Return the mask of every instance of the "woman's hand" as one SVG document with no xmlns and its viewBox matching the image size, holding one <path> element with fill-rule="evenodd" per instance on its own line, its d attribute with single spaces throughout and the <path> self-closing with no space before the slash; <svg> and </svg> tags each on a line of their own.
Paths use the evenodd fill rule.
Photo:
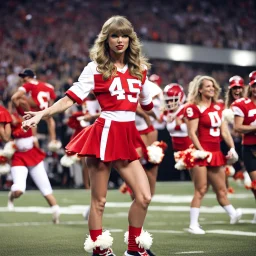
<svg viewBox="0 0 256 256">
<path fill-rule="evenodd" d="M 227 154 L 226 156 L 227 162 L 229 165 L 233 164 L 238 161 L 239 158 L 237 153 L 235 149 L 234 148 L 230 148 L 230 149 Z"/>
<path fill-rule="evenodd" d="M 26 114 L 22 117 L 26 120 L 22 122 L 22 129 L 26 131 L 30 129 L 32 127 L 36 127 L 36 126 L 42 118 L 43 116 L 43 111 L 34 112 L 30 111 L 24 113 Z"/>
</svg>

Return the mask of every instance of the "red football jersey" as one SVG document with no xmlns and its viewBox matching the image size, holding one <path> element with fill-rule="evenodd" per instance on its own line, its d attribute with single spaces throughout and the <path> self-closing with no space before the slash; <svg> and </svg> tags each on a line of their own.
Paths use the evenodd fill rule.
<svg viewBox="0 0 256 256">
<path fill-rule="evenodd" d="M 234 115 L 239 116 L 244 118 L 243 123 L 243 125 L 256 125 L 256 106 L 250 99 L 246 98 L 241 98 L 232 103 L 231 107 L 234 113 Z M 256 143 L 256 133 L 254 132 L 249 132 L 251 133 L 243 134 L 243 137 L 242 144 L 247 145 L 255 145 Z"/>
<path fill-rule="evenodd" d="M 193 104 L 189 104 L 186 106 L 185 113 L 186 118 L 190 119 L 194 119 L 198 118 L 199 119 L 198 128 L 198 138 L 204 150 L 211 151 L 219 151 L 220 149 L 220 128 L 222 121 L 222 108 L 216 103 L 217 104 L 212 103 L 208 108 L 206 107 L 200 106 Z"/>
<path fill-rule="evenodd" d="M 174 112 L 165 112 L 164 120 L 168 121 L 167 122 L 166 127 L 169 132 L 172 139 L 173 148 L 175 151 L 179 151 L 186 150 L 192 144 L 193 144 L 191 140 L 188 135 L 187 126 L 184 121 L 183 116 L 184 118 L 185 105 L 183 104 L 179 106 L 179 108 Z M 175 118 L 177 117 L 180 118 L 182 122 L 182 124 L 177 126 Z"/>
<path fill-rule="evenodd" d="M 41 110 L 42 110 L 49 107 L 49 102 L 50 100 L 54 100 L 56 99 L 56 95 L 54 91 L 54 87 L 51 84 L 45 83 L 41 81 L 33 80 L 33 81 L 26 83 L 25 83 L 18 89 L 23 90 L 25 90 L 25 92 L 30 94 L 32 98 L 39 108 Z"/>
<path fill-rule="evenodd" d="M 81 104 L 85 99 L 91 90 L 93 91 L 100 105 L 102 111 L 130 111 L 135 112 L 139 101 L 143 105 L 149 105 L 152 101 L 149 90 L 146 75 L 146 70 L 145 70 L 142 82 L 135 77 L 131 76 L 127 65 L 122 69 L 117 68 L 117 75 L 114 77 L 105 81 L 103 79 L 102 74 L 97 71 L 97 64 L 94 62 L 90 62 L 84 69 L 77 82 L 75 82 L 71 88 L 66 92 L 67 95 L 78 103 Z M 140 99 L 138 102 L 138 98 Z"/>
</svg>

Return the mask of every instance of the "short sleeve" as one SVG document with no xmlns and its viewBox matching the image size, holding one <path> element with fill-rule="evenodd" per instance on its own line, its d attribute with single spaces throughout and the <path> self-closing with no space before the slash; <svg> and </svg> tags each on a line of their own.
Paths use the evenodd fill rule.
<svg viewBox="0 0 256 256">
<path fill-rule="evenodd" d="M 90 92 L 94 87 L 94 76 L 92 71 L 88 64 L 81 74 L 78 79 L 78 82 L 73 83 L 73 85 L 70 89 L 66 91 L 66 95 L 79 104 L 82 104 L 83 102 Z"/>
<path fill-rule="evenodd" d="M 145 83 L 144 81 L 144 84 L 142 84 L 142 89 L 140 93 L 139 101 L 141 105 L 144 110 L 149 110 L 153 108 L 153 104 L 150 90 L 151 85 L 152 81 L 151 83 L 146 77 Z M 146 108 L 144 107 L 142 106 L 146 106 Z"/>
<path fill-rule="evenodd" d="M 20 87 L 17 89 L 20 90 L 27 92 L 25 93 L 28 93 L 32 91 L 32 84 L 30 83 L 25 83 Z"/>
<path fill-rule="evenodd" d="M 200 117 L 200 111 L 198 107 L 194 104 L 188 104 L 185 108 L 184 112 L 184 116 L 189 119 L 192 120 L 190 119 L 195 119 Z"/>
<path fill-rule="evenodd" d="M 232 111 L 233 111 L 235 116 L 237 116 L 244 117 L 245 115 L 245 111 L 246 111 L 242 103 L 244 102 L 242 101 L 239 102 L 235 101 L 231 106 Z"/>
</svg>

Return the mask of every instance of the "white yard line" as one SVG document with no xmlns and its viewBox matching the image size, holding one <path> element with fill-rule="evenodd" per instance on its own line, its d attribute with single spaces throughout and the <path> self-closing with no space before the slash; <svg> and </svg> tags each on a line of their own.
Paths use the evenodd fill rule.
<svg viewBox="0 0 256 256">
<path fill-rule="evenodd" d="M 188 251 L 186 252 L 180 252 L 174 253 L 178 255 L 185 254 L 200 254 L 205 252 L 203 251 Z"/>
</svg>

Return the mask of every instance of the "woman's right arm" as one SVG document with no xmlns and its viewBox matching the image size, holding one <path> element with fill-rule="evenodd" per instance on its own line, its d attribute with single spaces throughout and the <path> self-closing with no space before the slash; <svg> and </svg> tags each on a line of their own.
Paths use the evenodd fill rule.
<svg viewBox="0 0 256 256">
<path fill-rule="evenodd" d="M 199 140 L 197 134 L 199 119 L 200 118 L 190 119 L 185 118 L 186 124 L 187 124 L 188 134 L 194 145 L 196 149 L 204 151 L 204 150 L 201 145 Z"/>
<path fill-rule="evenodd" d="M 25 121 L 22 124 L 22 126 L 24 130 L 28 130 L 31 127 L 33 127 L 37 125 L 42 118 L 46 117 L 46 118 L 51 116 L 55 114 L 63 112 L 74 104 L 74 101 L 70 98 L 68 96 L 64 96 L 64 97 L 52 105 L 52 106 L 41 111 L 35 112 L 30 112 L 32 111 L 26 112 L 26 114 L 24 117 Z"/>
</svg>

